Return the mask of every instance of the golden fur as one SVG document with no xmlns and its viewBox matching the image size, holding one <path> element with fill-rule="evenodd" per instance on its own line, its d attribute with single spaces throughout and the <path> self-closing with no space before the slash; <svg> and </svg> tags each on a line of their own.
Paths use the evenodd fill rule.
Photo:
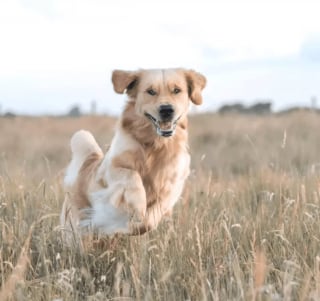
<svg viewBox="0 0 320 301">
<path fill-rule="evenodd" d="M 104 233 L 109 234 L 120 232 L 131 234 L 141 234 L 157 227 L 163 216 L 170 214 L 174 205 L 181 196 L 189 171 L 190 158 L 188 148 L 187 115 L 190 100 L 197 105 L 202 103 L 201 92 L 207 82 L 204 76 L 192 70 L 178 69 L 164 69 L 162 70 L 114 71 L 112 77 L 114 89 L 117 93 L 124 93 L 128 94 L 128 100 L 117 126 L 115 135 L 107 152 L 104 156 L 90 133 L 82 130 L 76 133 L 71 140 L 72 159 L 65 176 L 66 198 L 61 215 L 61 222 L 68 232 L 76 232 L 81 234 L 81 228 L 86 225 L 91 225 Z M 169 107 L 169 119 L 160 109 Z"/>
</svg>

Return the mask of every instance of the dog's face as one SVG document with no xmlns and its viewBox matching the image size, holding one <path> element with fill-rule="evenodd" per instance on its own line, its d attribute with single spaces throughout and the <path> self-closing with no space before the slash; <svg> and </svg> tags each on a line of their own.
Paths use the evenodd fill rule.
<svg viewBox="0 0 320 301">
<path fill-rule="evenodd" d="M 181 117 L 187 113 L 190 101 L 198 105 L 202 103 L 201 91 L 205 87 L 206 81 L 204 76 L 192 70 L 178 69 L 160 69 L 156 70 L 149 70 L 127 71 L 115 70 L 112 76 L 112 80 L 116 93 L 127 93 L 131 100 L 135 102 L 135 112 L 139 117 L 148 119 L 154 126 L 156 131 L 159 136 L 168 137 L 172 136 L 175 131 L 176 125 Z"/>
</svg>

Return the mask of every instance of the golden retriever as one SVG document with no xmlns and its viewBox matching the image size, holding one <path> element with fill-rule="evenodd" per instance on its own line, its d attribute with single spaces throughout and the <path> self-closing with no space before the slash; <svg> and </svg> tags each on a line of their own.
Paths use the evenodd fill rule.
<svg viewBox="0 0 320 301">
<path fill-rule="evenodd" d="M 174 205 L 179 200 L 189 173 L 190 158 L 188 147 L 187 114 L 190 101 L 197 105 L 202 104 L 202 97 L 201 93 L 206 84 L 206 78 L 201 74 L 192 70 L 180 69 L 161 69 L 155 70 L 122 71 L 118 70 L 113 71 L 112 80 L 115 92 L 122 94 L 127 93 L 128 101 L 117 125 L 114 137 L 108 150 L 104 155 L 91 133 L 81 130 L 75 133 L 71 140 L 72 159 L 66 171 L 64 182 L 66 196 L 61 215 L 61 224 L 69 234 L 79 233 L 81 237 L 82 229 L 90 225 L 101 233 L 109 235 L 114 233 L 141 234 L 157 227 L 163 216 L 170 215 Z"/>
</svg>

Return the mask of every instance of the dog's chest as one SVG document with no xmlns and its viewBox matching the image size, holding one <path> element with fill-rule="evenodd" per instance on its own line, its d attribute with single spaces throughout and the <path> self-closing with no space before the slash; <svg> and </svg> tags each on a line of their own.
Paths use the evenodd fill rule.
<svg viewBox="0 0 320 301">
<path fill-rule="evenodd" d="M 190 157 L 187 151 L 181 150 L 178 152 L 159 152 L 155 154 L 154 152 L 146 153 L 143 169 L 143 174 L 142 179 L 146 191 L 148 203 L 152 203 L 171 195 L 176 189 L 181 190 L 181 186 L 182 186 L 189 173 L 189 169 Z"/>
</svg>

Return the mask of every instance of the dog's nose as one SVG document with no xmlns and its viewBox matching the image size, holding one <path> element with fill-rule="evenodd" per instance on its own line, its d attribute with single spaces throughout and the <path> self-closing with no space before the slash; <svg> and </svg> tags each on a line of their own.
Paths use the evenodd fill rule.
<svg viewBox="0 0 320 301">
<path fill-rule="evenodd" d="M 172 105 L 161 105 L 159 108 L 159 114 L 163 122 L 164 121 L 171 121 L 173 119 L 174 113 L 174 109 Z"/>
</svg>

